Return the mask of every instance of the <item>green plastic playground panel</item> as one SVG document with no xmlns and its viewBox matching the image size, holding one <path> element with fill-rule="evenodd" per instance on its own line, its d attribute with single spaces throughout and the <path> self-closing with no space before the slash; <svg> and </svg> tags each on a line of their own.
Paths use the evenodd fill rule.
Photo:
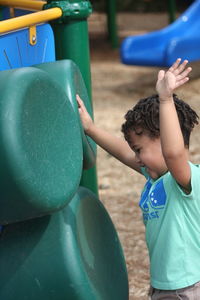
<svg viewBox="0 0 200 300">
<path fill-rule="evenodd" d="M 20 221 L 45 215 L 63 208 L 71 199 L 74 195 L 79 185 L 82 169 L 83 152 L 78 117 L 73 108 L 69 100 L 58 84 L 45 72 L 35 68 L 29 67 L 0 72 L 0 180 L 0 188 L 1 192 L 0 203 L 0 224 L 5 224 Z M 65 76 L 71 76 L 71 74 L 65 74 Z"/>
<path fill-rule="evenodd" d="M 5 226 L 0 237 L 0 299 L 11 300 L 98 300 L 128 300 L 128 286 L 127 271 L 121 246 L 114 226 L 108 214 L 100 201 L 87 188 L 79 188 L 77 193 L 67 206 L 61 211 L 57 212 L 50 216 L 46 216 L 33 220 Z"/>
<path fill-rule="evenodd" d="M 49 76 L 55 79 L 64 91 L 69 99 L 71 103 L 76 114 L 78 114 L 78 111 L 76 98 L 76 94 L 79 94 L 84 101 L 87 109 L 92 117 L 92 109 L 86 88 L 79 69 L 75 63 L 71 60 L 60 60 L 55 62 L 49 63 L 45 63 L 38 65 L 34 66 L 47 72 Z M 90 137 L 86 136 L 83 130 L 80 124 L 82 137 L 83 147 L 83 168 L 88 169 L 94 166 L 96 162 L 96 145 Z M 66 76 L 66 74 L 71 74 L 71 76 Z"/>
</svg>

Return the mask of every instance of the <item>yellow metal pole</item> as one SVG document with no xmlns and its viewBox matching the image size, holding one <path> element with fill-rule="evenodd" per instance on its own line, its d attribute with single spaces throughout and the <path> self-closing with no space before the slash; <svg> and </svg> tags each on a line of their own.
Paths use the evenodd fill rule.
<svg viewBox="0 0 200 300">
<path fill-rule="evenodd" d="M 52 8 L 42 11 L 36 12 L 26 15 L 10 19 L 3 21 L 0 22 L 0 34 L 16 30 L 23 28 L 32 26 L 33 25 L 42 23 L 47 22 L 51 20 L 56 19 L 62 16 L 62 11 L 60 8 L 56 7 L 57 8 Z"/>
<path fill-rule="evenodd" d="M 13 7 L 18 8 L 34 10 L 42 10 L 43 7 L 46 2 L 47 1 L 42 1 L 24 0 L 0 0 L 0 5 L 5 6 Z"/>
</svg>

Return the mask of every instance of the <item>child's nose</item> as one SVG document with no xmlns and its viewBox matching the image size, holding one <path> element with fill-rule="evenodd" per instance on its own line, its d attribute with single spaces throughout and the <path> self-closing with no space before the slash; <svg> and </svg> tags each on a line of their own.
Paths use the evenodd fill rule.
<svg viewBox="0 0 200 300">
<path fill-rule="evenodd" d="M 138 164 L 142 164 L 142 162 L 139 155 L 136 154 L 136 161 Z"/>
</svg>

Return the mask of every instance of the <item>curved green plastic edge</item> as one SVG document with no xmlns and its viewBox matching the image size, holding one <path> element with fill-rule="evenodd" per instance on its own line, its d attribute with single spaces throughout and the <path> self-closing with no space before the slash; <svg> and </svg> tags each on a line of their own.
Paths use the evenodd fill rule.
<svg viewBox="0 0 200 300">
<path fill-rule="evenodd" d="M 2 234 L 0 238 L 0 299 L 13 300 L 29 299 L 30 300 L 40 299 L 47 300 L 53 300 L 57 299 L 62 300 L 109 300 L 113 299 L 118 300 L 128 300 L 128 277 L 124 258 L 120 242 L 114 226 L 106 210 L 100 201 L 87 188 L 79 188 L 77 193 L 65 209 L 52 215 L 21 223 L 5 226 Z"/>
<path fill-rule="evenodd" d="M 79 116 L 78 108 L 76 98 L 76 94 L 79 94 L 84 101 L 86 108 L 92 117 L 92 110 L 85 85 L 78 67 L 73 61 L 69 60 L 60 60 L 55 62 L 49 63 L 45 63 L 38 65 L 34 66 L 47 72 L 49 76 L 50 76 L 56 80 L 62 88 L 66 94 L 70 101 L 76 114 Z M 81 122 L 79 121 L 81 131 L 83 146 L 83 168 L 88 169 L 94 166 L 96 162 L 96 145 L 93 140 L 89 137 L 85 135 Z"/>
<path fill-rule="evenodd" d="M 66 94 L 61 90 L 59 85 L 44 71 L 34 68 L 22 68 L 0 72 L 0 91 L 1 95 L 0 104 L 0 175 L 1 179 L 0 184 L 1 193 L 0 202 L 0 224 L 5 224 L 20 221 L 45 215 L 56 211 L 64 207 L 71 199 L 74 195 L 79 185 L 82 172 L 82 144 L 78 119 Z"/>
<path fill-rule="evenodd" d="M 54 20 L 54 22 L 60 23 L 64 22 L 68 22 L 69 20 L 86 19 L 92 12 L 92 7 L 90 1 L 86 0 L 87 1 L 81 0 L 75 0 L 77 1 L 71 0 L 64 0 L 60 1 L 48 0 L 48 3 L 43 6 L 43 9 L 47 9 L 51 8 L 58 7 L 62 10 L 62 16 L 58 19 Z"/>
</svg>

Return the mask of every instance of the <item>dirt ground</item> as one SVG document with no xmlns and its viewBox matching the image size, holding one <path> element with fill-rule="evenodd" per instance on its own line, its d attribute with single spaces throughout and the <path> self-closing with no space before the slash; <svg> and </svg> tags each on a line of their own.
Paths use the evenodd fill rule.
<svg viewBox="0 0 200 300">
<path fill-rule="evenodd" d="M 106 19 L 105 15 L 93 14 L 89 19 L 90 42 L 91 48 L 91 60 L 92 82 L 94 112 L 95 116 L 95 121 L 99 126 L 112 133 L 121 136 L 120 129 L 124 115 L 128 109 L 134 105 L 138 99 L 155 93 L 154 87 L 158 68 L 127 66 L 120 63 L 118 50 L 111 49 L 110 45 L 106 38 Z M 97 163 L 99 192 L 100 198 L 107 209 L 117 229 L 123 248 L 127 265 L 130 289 L 130 300 L 146 300 L 149 286 L 149 266 L 148 255 L 144 239 L 144 229 L 138 204 L 141 189 L 144 183 L 144 179 L 124 166 L 102 150 L 98 148 L 98 159 Z M 120 14 L 118 17 L 119 35 L 121 39 L 128 35 L 142 33 L 167 26 L 169 17 L 165 14 L 159 15 L 148 14 L 144 15 L 140 14 Z M 182 88 L 177 92 L 180 97 L 185 100 L 200 114 L 200 99 L 199 95 L 200 79 L 200 63 L 192 63 L 193 71 L 190 81 Z M 200 162 L 199 146 L 200 142 L 199 125 L 194 131 L 191 141 L 191 160 L 194 162 Z"/>
</svg>

